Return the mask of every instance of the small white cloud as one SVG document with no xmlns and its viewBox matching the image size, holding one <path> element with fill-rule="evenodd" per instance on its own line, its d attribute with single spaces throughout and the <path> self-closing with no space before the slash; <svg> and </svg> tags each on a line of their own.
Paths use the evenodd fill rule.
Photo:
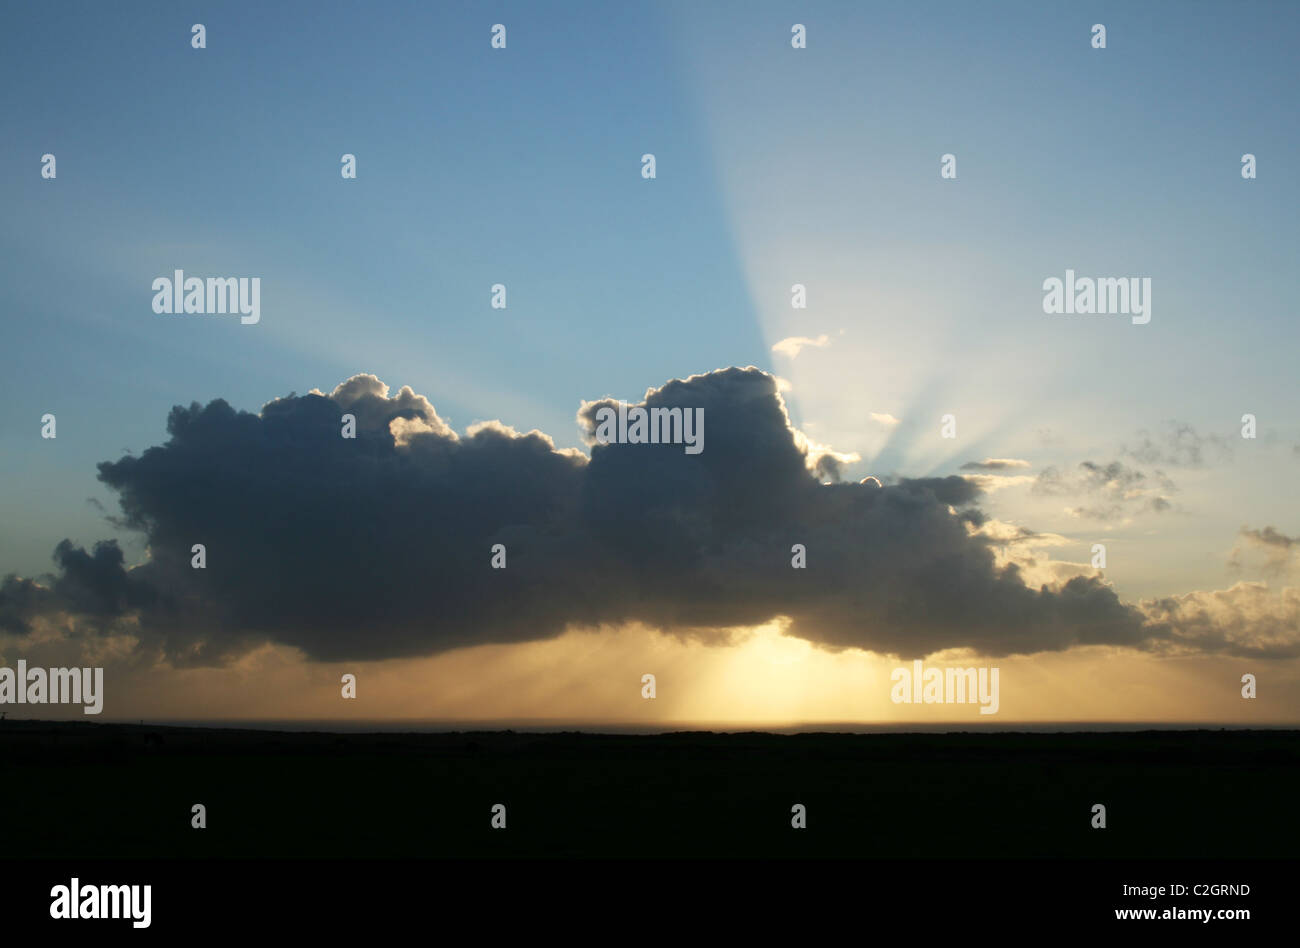
<svg viewBox="0 0 1300 948">
<path fill-rule="evenodd" d="M 830 345 L 829 335 L 821 334 L 815 339 L 807 337 L 791 337 L 781 340 L 772 347 L 772 351 L 793 358 L 797 357 L 802 348 L 807 346 L 816 347 L 825 347 Z"/>
<path fill-rule="evenodd" d="M 880 424 L 892 427 L 899 424 L 900 420 L 887 413 L 881 413 L 871 412 L 870 416 L 872 420 Z"/>
<path fill-rule="evenodd" d="M 990 518 L 978 527 L 971 526 L 968 531 L 973 535 L 981 535 L 999 544 L 1016 544 L 1022 547 L 1061 546 L 1074 542 L 1059 534 L 1047 532 L 1036 532 L 1012 522 Z"/>
<path fill-rule="evenodd" d="M 976 484 L 985 492 L 991 492 L 1017 486 L 1032 484 L 1037 479 L 1031 475 L 1009 475 L 1003 476 L 988 474 L 962 474 L 961 477 Z"/>
</svg>

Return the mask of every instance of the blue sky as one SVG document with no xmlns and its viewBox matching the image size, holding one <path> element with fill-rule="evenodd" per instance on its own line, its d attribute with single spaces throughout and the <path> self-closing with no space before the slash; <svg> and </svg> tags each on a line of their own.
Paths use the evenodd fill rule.
<svg viewBox="0 0 1300 948">
<path fill-rule="evenodd" d="M 1124 552 L 1110 577 L 1129 596 L 1224 585 L 1224 558 L 1242 524 L 1300 534 L 1292 487 L 1300 464 L 1293 277 L 1297 248 L 1297 8 L 1291 4 L 426 4 L 126 4 L 16 5 L 6 10 L 0 58 L 4 400 L 0 421 L 0 473 L 5 481 L 0 571 L 41 572 L 62 536 L 87 544 L 114 532 L 85 498 L 115 501 L 95 480 L 95 463 L 161 442 L 169 406 L 221 397 L 244 410 L 366 371 L 425 395 L 457 429 L 489 417 L 578 446 L 574 416 L 581 398 L 639 399 L 649 385 L 727 365 L 758 365 L 788 379 L 791 417 L 812 439 L 863 457 L 846 476 L 947 474 L 985 456 L 1026 458 L 1031 470 L 1105 460 L 1170 419 L 1233 440 L 1243 411 L 1259 415 L 1261 438 L 1202 468 L 1177 473 L 1179 510 L 1122 524 L 1080 522 L 1028 488 L 999 491 L 987 504 L 998 517 L 1068 536 L 1075 561 L 1096 537 L 1115 538 Z M 193 275 L 261 276 L 262 323 L 155 317 L 150 282 L 178 267 Z M 1041 282 L 1072 267 L 1082 275 L 1152 277 L 1153 321 L 1043 315 Z M 782 338 L 828 334 L 831 343 L 789 359 L 770 350 Z M 958 441 L 938 439 L 939 414 L 958 415 Z M 58 414 L 58 441 L 39 439 L 39 417 Z M 789 286 L 808 285 L 809 309 L 790 310 Z M 939 155 L 957 155 L 958 179 L 939 179 Z M 1259 179 L 1241 180 L 1241 153 L 1257 154 Z M 489 308 L 489 287 L 507 284 L 509 309 Z M 790 24 L 808 26 L 808 49 L 790 49 Z M 508 25 L 508 49 L 488 48 L 494 22 Z M 358 180 L 339 178 L 341 154 L 357 155 Z M 1107 24 L 1108 49 L 1089 47 L 1094 22 Z M 640 178 L 642 153 L 657 155 L 657 180 Z M 43 153 L 57 155 L 58 179 L 39 177 Z M 190 48 L 190 26 L 206 24 L 207 50 Z M 872 411 L 900 419 L 893 430 L 871 422 Z"/>
</svg>

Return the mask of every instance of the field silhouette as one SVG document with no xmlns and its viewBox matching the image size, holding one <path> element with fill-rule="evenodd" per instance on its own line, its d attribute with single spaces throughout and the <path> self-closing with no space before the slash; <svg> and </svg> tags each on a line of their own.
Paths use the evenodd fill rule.
<svg viewBox="0 0 1300 948">
<path fill-rule="evenodd" d="M 655 735 L 564 732 L 327 733 L 10 720 L 0 723 L 0 755 L 7 767 L 0 789 L 8 858 L 405 857 L 794 858 L 1290 858 L 1300 851 L 1300 822 L 1280 819 L 1300 794 L 1299 732 L 1287 730 L 891 734 L 678 732 Z M 1094 803 L 1107 806 L 1107 829 L 1090 828 Z M 491 807 L 507 806 L 507 829 L 491 829 Z M 207 829 L 191 829 L 191 806 L 206 806 Z M 791 806 L 807 807 L 807 829 L 791 828 Z"/>
</svg>

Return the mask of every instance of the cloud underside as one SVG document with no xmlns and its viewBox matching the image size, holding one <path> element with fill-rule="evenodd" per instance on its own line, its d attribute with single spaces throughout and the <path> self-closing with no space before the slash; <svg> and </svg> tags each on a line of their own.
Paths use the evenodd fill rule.
<svg viewBox="0 0 1300 948">
<path fill-rule="evenodd" d="M 722 642 L 727 630 L 787 617 L 789 633 L 830 648 L 855 647 L 910 658 L 949 648 L 971 648 L 990 656 L 1096 645 L 1285 657 L 1300 651 L 1285 625 L 1296 598 L 1264 601 L 1250 584 L 1238 584 L 1236 599 L 1172 599 L 1140 607 L 1124 603 L 1094 574 L 1031 589 L 974 507 L 982 491 L 977 479 L 954 477 L 824 484 L 810 442 L 791 427 L 775 378 L 755 368 L 731 368 L 668 383 L 646 393 L 645 408 L 704 408 L 704 451 L 692 456 L 679 444 L 591 444 L 590 454 L 556 449 L 548 437 L 487 423 L 457 434 L 424 398 L 405 387 L 394 396 L 375 376 L 357 375 L 331 392 L 275 399 L 258 414 L 237 411 L 221 400 L 171 410 L 167 443 L 99 466 L 99 479 L 119 493 L 123 524 L 148 540 L 149 560 L 131 569 L 114 541 L 85 550 L 65 541 L 55 549 L 56 574 L 36 580 L 8 576 L 0 587 L 0 629 L 24 637 L 48 625 L 73 638 L 130 635 L 138 650 L 177 664 L 221 664 L 267 642 L 300 648 L 311 660 L 374 659 L 432 654 L 459 647 L 550 638 L 567 629 L 639 622 L 671 632 Z M 578 421 L 590 439 L 604 400 L 582 404 Z M 506 546 L 506 569 L 491 568 L 493 545 Z M 340 437 L 344 413 L 356 417 L 356 438 Z M 206 547 L 206 569 L 190 567 L 195 543 Z M 791 568 L 794 544 L 806 548 L 806 569 Z"/>
</svg>

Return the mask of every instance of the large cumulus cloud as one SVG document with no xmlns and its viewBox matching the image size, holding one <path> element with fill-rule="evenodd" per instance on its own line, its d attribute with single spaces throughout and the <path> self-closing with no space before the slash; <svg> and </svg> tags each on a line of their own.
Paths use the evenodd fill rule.
<svg viewBox="0 0 1300 948">
<path fill-rule="evenodd" d="M 471 644 L 521 641 L 559 635 L 565 628 L 639 621 L 672 632 L 705 636 L 786 615 L 790 633 L 830 647 L 861 647 L 911 658 L 958 646 L 992 655 L 1057 650 L 1086 643 L 1159 648 L 1176 633 L 1166 621 L 1150 621 L 1095 576 L 1076 576 L 1054 587 L 1027 587 L 1014 563 L 999 562 L 978 508 L 979 484 L 961 477 L 823 484 L 808 442 L 791 427 L 774 378 L 756 369 L 731 368 L 668 383 L 646 394 L 646 407 L 704 408 L 705 450 L 692 456 L 679 445 L 591 444 L 590 455 L 557 449 L 548 437 L 488 423 L 457 434 L 424 398 L 405 387 L 394 396 L 375 376 L 357 375 L 332 391 L 280 398 L 253 415 L 219 400 L 171 410 L 167 443 L 99 466 L 99 479 L 119 493 L 123 523 L 148 538 L 149 560 L 129 569 L 114 542 L 88 552 L 63 542 L 56 552 L 58 573 L 38 581 L 9 576 L 0 587 L 0 628 L 23 635 L 43 620 L 87 636 L 123 631 L 174 663 L 220 663 L 264 641 L 300 647 L 310 658 L 332 660 L 424 655 Z M 577 418 L 591 441 L 597 411 L 608 400 L 583 403 Z M 506 545 L 508 568 L 491 569 L 490 548 Z M 191 569 L 191 547 L 206 546 L 207 569 Z M 356 439 L 340 437 L 342 414 L 356 416 Z M 793 544 L 807 549 L 807 569 L 790 568 Z"/>
</svg>

